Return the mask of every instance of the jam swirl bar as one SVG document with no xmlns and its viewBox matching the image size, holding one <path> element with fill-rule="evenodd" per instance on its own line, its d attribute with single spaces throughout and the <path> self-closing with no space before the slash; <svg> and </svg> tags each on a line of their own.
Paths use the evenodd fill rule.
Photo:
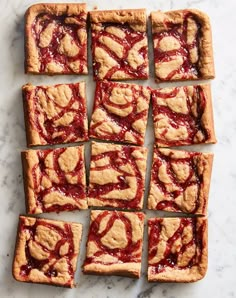
<svg viewBox="0 0 236 298">
<path fill-rule="evenodd" d="M 13 275 L 16 280 L 24 282 L 40 283 L 73 288 L 74 286 L 74 276 L 76 269 L 82 233 L 82 224 L 74 223 L 38 218 L 39 219 L 24 216 L 20 216 L 19 221 L 18 234 L 13 265 Z"/>
<path fill-rule="evenodd" d="M 215 77 L 214 68 L 212 44 L 211 28 L 208 16 L 202 12 L 195 9 L 190 9 L 188 10 L 180 10 L 165 12 L 166 13 L 159 11 L 151 13 L 153 40 L 154 51 L 155 73 L 157 81 L 169 81 L 201 79 L 211 79 Z"/>
<path fill-rule="evenodd" d="M 25 17 L 25 71 L 28 73 L 53 75 L 54 74 L 88 74 L 87 63 L 87 38 L 86 23 L 87 19 L 86 4 L 42 4 L 36 4 L 28 8 Z"/>
</svg>

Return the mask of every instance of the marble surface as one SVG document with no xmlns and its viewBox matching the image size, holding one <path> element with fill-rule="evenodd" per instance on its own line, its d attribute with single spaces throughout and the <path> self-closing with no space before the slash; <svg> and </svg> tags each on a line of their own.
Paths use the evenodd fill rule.
<svg viewBox="0 0 236 298">
<path fill-rule="evenodd" d="M 158 297 L 205 297 L 209 296 L 217 298 L 236 297 L 235 275 L 236 257 L 236 239 L 235 235 L 236 221 L 236 200 L 235 196 L 236 182 L 236 162 L 234 156 L 236 148 L 236 105 L 235 98 L 236 86 L 235 82 L 236 76 L 235 56 L 236 38 L 235 30 L 236 22 L 235 14 L 236 6 L 236 0 L 189 0 L 175 1 L 171 0 L 145 1 L 140 0 L 128 2 L 124 0 L 87 1 L 88 10 L 94 9 L 137 8 L 146 7 L 148 12 L 159 9 L 166 10 L 184 8 L 198 8 L 208 13 L 211 18 L 213 33 L 214 50 L 216 70 L 216 78 L 212 83 L 212 89 L 216 132 L 218 140 L 217 145 L 205 146 L 195 146 L 190 149 L 204 151 L 213 151 L 215 155 L 209 205 L 209 266 L 207 275 L 202 281 L 191 284 L 174 284 L 148 283 L 145 275 L 146 265 L 146 234 L 145 241 L 142 268 L 142 276 L 140 280 L 118 277 L 103 277 L 82 275 L 81 266 L 84 259 L 89 211 L 43 215 L 48 218 L 79 221 L 84 224 L 84 230 L 81 253 L 76 276 L 77 288 L 71 290 L 49 286 L 20 283 L 14 280 L 11 273 L 12 262 L 14 250 L 18 216 L 25 213 L 20 152 L 26 147 L 21 92 L 21 86 L 27 82 L 38 84 L 45 83 L 74 82 L 84 80 L 88 83 L 87 99 L 90 114 L 93 100 L 94 84 L 90 77 L 66 76 L 57 76 L 53 77 L 24 75 L 23 66 L 24 57 L 23 48 L 23 17 L 25 10 L 35 1 L 27 0 L 1 0 L 0 37 L 1 35 L 0 82 L 0 184 L 1 190 L 0 227 L 0 297 L 120 297 L 137 297 L 141 298 Z M 152 126 L 149 122 L 146 143 L 149 148 L 149 164 L 152 151 Z M 152 77 L 146 84 L 157 87 Z M 147 217 L 159 214 L 146 211 Z M 86 144 L 88 153 L 90 147 Z"/>
</svg>

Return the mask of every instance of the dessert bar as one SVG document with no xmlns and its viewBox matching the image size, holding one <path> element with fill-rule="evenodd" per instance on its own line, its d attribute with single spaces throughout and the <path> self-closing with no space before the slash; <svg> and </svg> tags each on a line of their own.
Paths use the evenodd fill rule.
<svg viewBox="0 0 236 298">
<path fill-rule="evenodd" d="M 25 191 L 27 212 L 30 214 L 36 214 L 48 212 L 53 212 L 68 211 L 82 209 L 87 209 L 86 188 L 85 166 L 84 155 L 84 146 L 80 146 L 76 147 L 72 147 L 52 149 L 42 150 L 29 150 L 22 152 L 22 157 Z"/>
<path fill-rule="evenodd" d="M 86 4 L 46 4 L 41 3 L 30 6 L 25 15 L 25 71 L 28 73 L 53 75 L 54 74 L 88 74 L 87 63 L 87 36 L 86 25 L 87 19 Z"/>
<path fill-rule="evenodd" d="M 151 13 L 152 28 L 154 52 L 155 74 L 157 81 L 173 81 L 182 80 L 205 79 L 211 79 L 215 77 L 214 68 L 212 42 L 211 28 L 208 16 L 204 13 L 195 9 L 188 9 L 184 10 L 180 10 L 164 12 L 159 11 Z"/>
<path fill-rule="evenodd" d="M 131 212 L 133 213 L 117 211 L 97 211 L 93 210 L 91 213 L 91 217 L 90 226 L 87 243 L 87 253 L 83 268 L 84 273 L 90 274 L 107 275 L 121 275 L 131 277 L 139 278 L 141 271 L 141 260 L 142 248 L 143 234 L 144 214 L 139 212 Z"/>
<path fill-rule="evenodd" d="M 133 84 L 128 84 L 113 82 L 103 81 L 97 83 L 95 94 L 95 100 L 89 133 L 90 137 L 103 140 L 106 140 L 131 143 L 139 145 L 143 145 L 147 122 L 149 104 L 151 92 L 149 88 Z"/>
<path fill-rule="evenodd" d="M 73 288 L 75 286 L 74 281 L 74 276 L 76 269 L 82 233 L 82 224 L 67 222 L 37 218 L 39 219 L 24 216 L 20 216 L 19 221 L 18 234 L 15 251 L 15 256 L 13 264 L 13 275 L 16 280 L 24 282 L 40 283 Z"/>
<path fill-rule="evenodd" d="M 185 151 L 166 149 L 160 149 L 154 148 L 149 197 L 148 200 L 148 209 L 158 210 L 189 213 L 192 214 L 206 215 L 207 211 L 208 196 L 210 184 L 213 157 L 212 153 L 191 152 Z"/>
<path fill-rule="evenodd" d="M 90 12 L 90 17 L 92 36 L 92 48 L 93 66 L 94 80 L 101 80 L 105 79 L 112 80 L 139 79 L 147 79 L 149 70 L 148 67 L 148 43 L 147 38 L 146 9 L 135 9 L 133 10 L 118 10 L 96 11 Z"/>
<path fill-rule="evenodd" d="M 213 116 L 210 85 L 198 85 L 196 86 L 188 86 L 169 88 L 165 88 L 154 90 L 152 92 L 153 115 L 156 144 L 160 147 L 165 147 L 189 145 L 204 143 L 216 143 Z"/>
<path fill-rule="evenodd" d="M 89 187 L 88 192 L 88 206 L 100 206 L 113 207 L 127 209 L 142 209 L 143 203 L 147 153 L 147 149 L 143 147 L 139 147 L 93 142 L 92 145 L 90 168 Z"/>
<path fill-rule="evenodd" d="M 196 218 L 153 218 L 148 220 L 148 235 L 149 239 L 148 258 L 148 281 L 171 282 L 193 282 L 201 279 L 206 275 L 208 259 L 207 236 L 207 219 L 203 217 L 198 217 Z"/>
<path fill-rule="evenodd" d="M 27 141 L 27 146 L 44 145 L 48 145 L 84 141 L 88 140 L 88 126 L 86 100 L 85 87 L 84 81 L 79 83 L 69 84 L 61 84 L 49 86 L 34 86 L 30 84 L 27 84 L 22 87 L 23 93 L 23 98 L 25 117 L 25 122 Z"/>
</svg>

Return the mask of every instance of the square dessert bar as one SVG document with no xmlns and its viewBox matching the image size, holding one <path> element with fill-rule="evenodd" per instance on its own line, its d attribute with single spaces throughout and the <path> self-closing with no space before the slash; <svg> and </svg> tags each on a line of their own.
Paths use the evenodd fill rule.
<svg viewBox="0 0 236 298">
<path fill-rule="evenodd" d="M 133 84 L 128 84 L 104 81 L 102 82 L 97 82 L 97 85 L 95 93 L 95 99 L 89 134 L 93 138 L 122 142 L 126 142 L 139 145 L 143 145 L 147 122 L 149 103 L 151 95 L 151 92 L 149 88 Z"/>
<path fill-rule="evenodd" d="M 192 152 L 167 149 L 154 149 L 152 170 L 151 175 L 150 189 L 148 201 L 148 209 L 188 213 L 195 214 L 206 215 L 207 212 L 208 196 L 210 185 L 211 174 L 213 159 L 213 154 L 211 153 Z"/>
<path fill-rule="evenodd" d="M 156 143 L 159 147 L 190 145 L 204 143 L 216 143 L 214 128 L 213 114 L 212 107 L 210 85 L 199 85 L 197 86 L 189 86 L 169 88 L 165 88 L 153 90 L 152 95 L 153 112 L 154 128 Z"/>
<path fill-rule="evenodd" d="M 99 206 L 114 207 L 126 209 L 142 209 L 144 192 L 146 167 L 147 153 L 147 149 L 143 147 L 139 147 L 102 143 L 97 143 L 93 142 L 92 147 L 90 167 L 90 173 L 88 195 L 88 206 Z"/>
<path fill-rule="evenodd" d="M 87 36 L 86 25 L 87 17 L 86 4 L 49 4 L 39 3 L 28 8 L 25 15 L 25 71 L 28 73 L 53 75 L 54 74 L 88 74 L 87 63 Z"/>
<path fill-rule="evenodd" d="M 52 149 L 42 150 L 29 150 L 22 152 L 22 158 L 24 182 L 25 189 L 26 205 L 27 212 L 30 214 L 37 214 L 47 212 L 53 212 L 68 211 L 82 209 L 87 209 L 86 188 L 85 166 L 84 155 L 84 146 L 80 146 L 76 147 L 72 147 Z"/>
<path fill-rule="evenodd" d="M 148 250 L 148 281 L 151 282 L 157 281 L 162 282 L 193 282 L 202 279 L 205 275 L 207 270 L 208 256 L 207 240 L 208 236 L 207 224 L 207 219 L 203 217 L 197 217 L 193 218 L 153 218 L 148 220 L 148 235 L 149 239 Z"/>
<path fill-rule="evenodd" d="M 34 86 L 30 84 L 27 84 L 22 87 L 25 118 L 25 122 L 27 141 L 28 146 L 60 144 L 61 143 L 69 143 L 89 140 L 88 139 L 88 126 L 86 100 L 85 87 L 84 81 L 79 83 L 69 84 L 61 84 L 49 86 Z"/>
<path fill-rule="evenodd" d="M 133 10 L 120 10 L 94 11 L 90 12 L 90 16 L 92 36 L 92 50 L 93 64 L 94 80 L 101 80 L 105 79 L 112 80 L 139 79 L 147 79 L 149 70 L 148 61 L 148 43 L 147 38 L 146 9 L 135 9 Z"/>
<path fill-rule="evenodd" d="M 155 74 L 157 81 L 173 81 L 182 80 L 205 79 L 211 79 L 215 77 L 212 44 L 212 38 L 210 22 L 208 16 L 204 13 L 195 9 L 188 9 L 165 12 L 166 13 L 159 11 L 151 13 L 152 28 L 154 52 Z"/>
<path fill-rule="evenodd" d="M 91 211 L 91 217 L 90 226 L 87 243 L 87 252 L 85 261 L 83 267 L 83 272 L 87 274 L 110 275 L 119 275 L 138 278 L 140 277 L 141 269 L 141 260 L 143 236 L 144 214 L 140 212 L 131 212 L 133 213 L 117 211 L 95 211 Z"/>
<path fill-rule="evenodd" d="M 67 222 L 37 218 L 39 219 L 24 216 L 20 216 L 19 220 L 18 233 L 15 251 L 15 257 L 13 263 L 13 275 L 16 280 L 24 282 L 40 283 L 59 286 L 67 287 L 71 288 L 75 286 L 74 281 L 74 275 L 76 270 L 82 232 L 82 225 L 78 223 Z"/>
</svg>

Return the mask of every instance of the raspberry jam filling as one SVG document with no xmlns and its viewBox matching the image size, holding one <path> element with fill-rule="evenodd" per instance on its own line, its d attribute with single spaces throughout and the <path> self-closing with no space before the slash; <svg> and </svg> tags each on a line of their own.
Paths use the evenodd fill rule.
<svg viewBox="0 0 236 298">
<path fill-rule="evenodd" d="M 167 77 L 164 80 L 168 81 L 172 79 L 176 74 L 181 74 L 182 79 L 186 78 L 191 79 L 201 76 L 199 69 L 198 62 L 199 64 L 200 50 L 199 42 L 201 35 L 201 26 L 197 19 L 190 13 L 186 13 L 182 24 L 176 24 L 169 22 L 165 22 L 165 25 L 168 29 L 165 31 L 158 33 L 153 33 L 153 38 L 157 43 L 154 48 L 154 57 L 155 63 L 166 62 L 170 61 L 174 58 L 180 56 L 183 58 L 183 64 L 178 68 L 169 73 Z M 164 37 L 173 37 L 180 43 L 180 48 L 172 50 L 162 51 L 159 45 Z M 187 43 L 188 20 L 193 20 L 197 27 L 197 32 L 191 44 Z M 194 63 L 191 62 L 190 51 L 195 48 L 197 48 L 198 58 L 196 62 Z M 163 80 L 162 77 L 157 79 Z"/>
<path fill-rule="evenodd" d="M 79 209 L 78 205 L 84 200 L 86 200 L 85 186 L 79 183 L 81 180 L 80 173 L 84 166 L 83 162 L 80 158 L 77 164 L 73 171 L 65 173 L 60 167 L 58 161 L 61 154 L 67 149 L 63 148 L 58 148 L 55 150 L 45 150 L 37 152 L 39 163 L 36 163 L 32 170 L 33 181 L 34 185 L 34 189 L 36 200 L 36 206 L 43 210 L 41 212 L 58 212 L 68 210 L 72 210 Z M 71 198 L 75 201 L 76 204 L 68 204 L 68 203 L 61 205 L 52 203 L 50 207 L 45 206 L 44 199 L 45 196 L 54 192 L 56 192 L 63 196 Z M 46 167 L 45 160 L 49 153 L 53 153 L 53 168 L 51 169 Z M 71 184 L 67 182 L 66 174 L 70 174 L 74 177 L 78 177 L 78 182 L 75 184 Z M 56 183 L 51 180 L 47 171 L 48 170 L 52 170 L 56 172 L 58 182 Z M 42 183 L 43 177 L 51 181 L 52 186 L 48 188 L 42 187 Z M 32 213 L 36 212 L 32 209 Z"/>
<path fill-rule="evenodd" d="M 36 87 L 35 92 L 33 99 L 33 109 L 30 115 L 30 122 L 32 126 L 36 129 L 42 140 L 49 144 L 57 144 L 71 142 L 75 142 L 79 139 L 86 140 L 88 139 L 88 134 L 85 128 L 84 122 L 86 118 L 86 110 L 85 103 L 84 99 L 80 96 L 78 85 L 70 84 L 68 85 L 72 92 L 72 97 L 66 107 L 61 106 L 55 101 L 49 98 L 47 94 L 47 88 L 43 87 Z M 42 111 L 41 105 L 39 101 L 39 97 L 38 95 L 39 91 L 43 92 L 47 99 L 47 103 L 53 104 L 58 113 L 52 117 L 48 117 L 47 113 Z M 55 125 L 55 123 L 63 117 L 66 113 L 73 114 L 73 120 L 67 125 Z M 31 92 L 27 90 L 26 95 L 26 100 L 29 102 L 31 99 Z M 60 86 L 59 84 L 54 87 Z M 79 107 L 74 107 L 77 105 Z"/>
<path fill-rule="evenodd" d="M 108 117 L 108 121 L 116 123 L 121 129 L 121 131 L 117 133 L 113 132 L 109 133 L 100 129 L 100 133 L 95 132 L 97 128 L 104 123 L 104 119 L 90 126 L 90 136 L 99 138 L 101 136 L 102 139 L 122 142 L 125 141 L 125 136 L 126 132 L 130 132 L 135 141 L 134 143 L 142 146 L 144 136 L 133 128 L 133 123 L 139 120 L 143 120 L 145 124 L 147 117 L 147 111 L 146 109 L 140 112 L 138 111 L 137 104 L 138 98 L 142 98 L 145 102 L 145 96 L 142 88 L 136 89 L 135 86 L 127 85 L 119 85 L 115 83 L 108 82 L 98 82 L 96 87 L 94 111 L 99 108 L 105 111 Z M 121 89 L 125 89 L 128 87 L 132 92 L 132 102 L 127 101 L 125 104 L 117 104 L 111 101 L 111 95 L 113 88 L 117 87 L 117 86 Z M 109 111 L 106 105 L 118 109 L 127 109 L 131 107 L 132 111 L 128 115 L 124 117 L 119 116 Z"/>
<path fill-rule="evenodd" d="M 78 30 L 82 29 L 86 30 L 86 16 L 85 12 L 81 12 L 80 15 L 75 15 L 69 16 L 64 14 L 59 16 L 54 15 L 45 13 L 42 13 L 37 16 L 32 26 L 32 30 L 35 40 L 39 56 L 40 62 L 40 72 L 47 72 L 46 67 L 48 63 L 52 62 L 56 62 L 63 70 L 59 72 L 65 73 L 69 73 L 73 72 L 69 65 L 69 64 L 79 60 L 80 64 L 80 68 L 78 72 L 82 73 L 85 65 L 86 68 L 87 62 L 87 53 L 86 55 L 87 47 L 87 42 L 81 44 L 78 37 Z M 66 55 L 62 54 L 58 51 L 61 41 L 65 34 L 67 34 L 72 38 L 73 42 L 78 48 L 78 53 L 74 56 L 70 57 Z M 53 31 L 51 40 L 48 46 L 44 47 L 40 47 L 40 36 L 49 24 L 53 24 L 55 27 Z M 68 18 L 73 18 L 75 21 L 72 23 L 67 23 Z"/>
<path fill-rule="evenodd" d="M 39 218 L 32 227 L 25 224 L 24 220 L 21 220 L 19 229 L 21 233 L 26 233 L 30 235 L 27 239 L 25 247 L 25 254 L 27 262 L 26 264 L 21 266 L 21 275 L 27 279 L 32 269 L 36 269 L 42 272 L 46 276 L 50 279 L 58 276 L 58 272 L 55 267 L 62 257 L 60 254 L 60 249 L 66 242 L 69 246 L 68 251 L 66 255 L 63 255 L 63 259 L 66 261 L 68 270 L 67 273 L 69 273 L 71 280 L 67 281 L 66 284 L 70 284 L 73 279 L 74 275 L 74 271 L 72 266 L 71 261 L 76 255 L 74 250 L 73 235 L 71 228 L 69 224 L 64 224 L 63 229 L 57 226 L 47 222 Z M 50 250 L 46 247 L 38 240 L 36 240 L 36 230 L 38 226 L 43 226 L 55 232 L 59 235 L 61 239 L 57 242 L 54 249 Z M 32 241 L 38 246 L 46 253 L 50 255 L 48 258 L 41 260 L 37 259 L 31 255 L 29 247 L 29 242 Z"/>
<path fill-rule="evenodd" d="M 204 126 L 202 118 L 206 108 L 206 98 L 203 89 L 199 86 L 193 86 L 193 95 L 191 99 L 188 94 L 187 87 L 182 87 L 186 96 L 186 99 L 188 111 L 188 114 L 178 113 L 172 110 L 169 106 L 165 106 L 158 103 L 158 98 L 165 99 L 174 98 L 178 95 L 179 89 L 177 86 L 171 93 L 164 93 L 160 90 L 154 90 L 152 94 L 153 112 L 153 116 L 159 118 L 157 121 L 161 119 L 161 115 L 168 117 L 169 121 L 169 125 L 175 129 L 182 127 L 186 128 L 188 133 L 188 137 L 183 140 L 170 140 L 165 137 L 168 132 L 168 127 L 163 131 L 156 140 L 159 144 L 170 146 L 177 146 L 196 143 L 195 137 L 200 131 L 202 135 L 201 143 L 203 143 L 210 139 L 210 132 Z M 194 114 L 194 104 L 196 104 L 196 113 L 197 115 Z M 194 103 L 193 98 L 197 100 Z"/>
<path fill-rule="evenodd" d="M 188 157 L 182 158 L 178 158 L 172 159 L 171 155 L 167 156 L 163 154 L 158 150 L 155 150 L 155 154 L 158 156 L 154 160 L 152 168 L 152 172 L 151 176 L 152 181 L 161 191 L 165 195 L 166 199 L 158 203 L 155 208 L 157 210 L 169 210 L 177 212 L 182 211 L 181 207 L 176 204 L 175 199 L 179 197 L 182 194 L 184 194 L 187 188 L 193 186 L 197 186 L 196 200 L 193 208 L 190 213 L 194 213 L 198 210 L 200 202 L 199 203 L 200 190 L 203 184 L 203 176 L 199 173 L 197 165 L 197 158 L 200 158 L 201 154 L 193 152 L 188 152 Z M 172 168 L 173 164 L 177 166 L 183 164 L 188 165 L 189 170 L 189 174 L 185 181 L 181 182 L 177 179 L 175 174 Z M 172 181 L 173 186 L 177 186 L 178 190 L 172 191 L 168 191 L 165 183 L 159 179 L 159 168 L 165 163 L 167 170 L 168 180 Z M 204 204 L 206 204 L 205 196 L 204 199 Z"/>
<path fill-rule="evenodd" d="M 148 77 L 147 68 L 147 64 L 148 50 L 147 45 L 140 48 L 137 54 L 143 58 L 144 63 L 140 65 L 135 69 L 129 64 L 127 59 L 130 51 L 136 44 L 147 38 L 146 32 L 139 32 L 132 29 L 128 24 L 108 23 L 103 23 L 103 29 L 97 33 L 94 29 L 92 32 L 92 53 L 95 58 L 95 50 L 97 47 L 101 48 L 113 59 L 119 64 L 113 67 L 108 71 L 103 79 L 111 79 L 113 75 L 118 71 L 122 71 L 127 74 L 128 78 L 139 79 L 145 79 Z M 123 57 L 120 59 L 116 53 L 116 49 L 111 49 L 107 46 L 100 42 L 99 38 L 103 36 L 109 37 L 117 43 L 123 46 Z M 104 30 L 110 26 L 116 27 L 124 33 L 124 37 L 119 37 L 108 32 Z M 94 59 L 93 64 L 94 78 L 97 79 L 99 71 L 102 65 Z"/>
<path fill-rule="evenodd" d="M 115 151 L 111 151 L 91 156 L 91 161 L 96 161 L 103 158 L 107 158 L 111 161 L 109 164 L 102 167 L 89 169 L 92 171 L 94 170 L 102 172 L 104 170 L 113 168 L 116 171 L 120 172 L 120 176 L 118 176 L 119 183 L 110 183 L 102 185 L 90 183 L 91 187 L 89 188 L 88 193 L 88 197 L 95 198 L 105 203 L 105 206 L 112 206 L 117 205 L 121 208 L 132 209 L 140 209 L 139 205 L 143 195 L 144 183 L 142 176 L 138 168 L 134 158 L 132 156 L 132 152 L 136 150 L 136 148 L 129 147 L 127 146 L 123 146 L 121 151 L 119 150 Z M 126 180 L 126 177 L 132 176 L 119 168 L 123 165 L 127 165 L 128 163 L 132 168 L 135 173 L 136 182 L 137 186 L 137 191 L 133 193 L 133 199 L 129 201 L 122 199 L 107 199 L 103 198 L 103 196 L 114 190 L 121 190 L 130 189 L 130 186 Z"/>
<path fill-rule="evenodd" d="M 95 220 L 91 223 L 88 238 L 88 242 L 94 242 L 98 249 L 92 257 L 87 257 L 84 265 L 88 265 L 92 263 L 97 263 L 109 265 L 110 264 L 114 264 L 114 262 L 108 263 L 109 262 L 103 263 L 102 261 L 98 261 L 95 259 L 102 255 L 107 254 L 117 258 L 119 263 L 141 262 L 141 251 L 142 240 L 137 240 L 135 243 L 132 238 L 132 225 L 129 219 L 121 212 L 113 212 L 106 224 L 105 229 L 99 232 L 100 228 L 100 224 L 103 219 L 112 213 L 108 211 L 104 211 L 97 216 Z M 125 227 L 126 234 L 127 244 L 125 248 L 116 248 L 112 249 L 104 245 L 100 240 L 109 232 L 113 225 L 116 220 L 122 221 Z M 141 219 L 139 220 L 143 220 L 144 215 L 139 213 L 135 213 Z"/>
<path fill-rule="evenodd" d="M 204 232 L 206 227 L 204 222 L 200 227 L 197 228 L 197 218 L 181 218 L 179 227 L 171 237 L 166 240 L 166 247 L 163 253 L 163 258 L 159 262 L 155 263 L 150 263 L 150 262 L 157 254 L 157 245 L 160 240 L 160 236 L 161 232 L 164 227 L 162 224 L 163 219 L 148 220 L 149 232 L 149 255 L 148 259 L 149 261 L 149 266 L 151 266 L 153 274 L 157 274 L 165 271 L 169 267 L 175 269 L 185 269 L 190 268 L 194 266 L 198 266 L 200 262 L 202 255 L 203 245 L 202 241 Z M 188 243 L 184 244 L 182 243 L 180 248 L 178 252 L 173 253 L 172 248 L 175 244 L 175 242 L 182 239 L 183 231 L 186 227 L 190 227 L 192 232 L 192 239 Z M 178 266 L 178 257 L 184 254 L 190 247 L 195 245 L 196 247 L 195 252 L 191 259 L 187 262 L 189 263 L 185 266 Z"/>
</svg>

